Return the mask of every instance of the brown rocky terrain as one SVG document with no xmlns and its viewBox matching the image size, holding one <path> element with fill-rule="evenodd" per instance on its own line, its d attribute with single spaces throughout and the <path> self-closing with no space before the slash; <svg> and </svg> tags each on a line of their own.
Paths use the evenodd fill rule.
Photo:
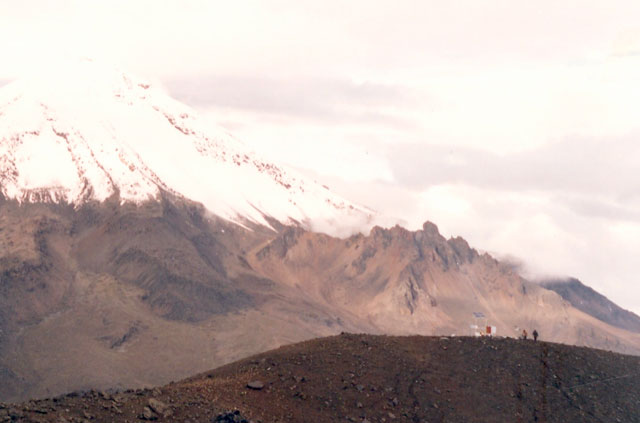
<svg viewBox="0 0 640 423">
<path fill-rule="evenodd" d="M 201 206 L 178 202 L 149 203 L 144 207 L 121 207 L 117 201 L 86 206 L 76 211 L 73 207 L 38 204 L 21 205 L 0 200 L 0 375 L 0 401 L 51 395 L 75 389 L 142 386 L 184 377 L 254 353 L 315 336 L 324 336 L 345 330 L 375 331 L 371 325 L 351 322 L 349 314 L 327 306 L 313 304 L 288 288 L 251 270 L 243 253 L 274 236 L 274 231 L 258 227 L 249 230 L 205 214 Z"/>
<path fill-rule="evenodd" d="M 411 232 L 401 228 L 375 228 L 368 234 L 341 239 L 273 223 L 277 230 L 249 225 L 245 228 L 207 214 L 202 206 L 166 196 L 162 202 L 150 202 L 142 206 L 121 205 L 117 198 L 80 207 L 45 204 L 22 204 L 0 200 L 0 401 L 53 396 L 73 390 L 137 388 L 165 384 L 281 345 L 347 331 L 377 334 L 471 335 L 470 324 L 497 326 L 499 335 L 516 337 L 522 328 L 537 328 L 545 340 L 593 347 L 640 355 L 640 335 L 606 323 L 572 306 L 556 293 L 521 278 L 512 268 L 472 249 L 462 238 L 444 239 L 433 224 L 427 222 L 422 230 Z M 483 312 L 487 319 L 477 322 L 471 313 Z"/>
<path fill-rule="evenodd" d="M 605 351 L 545 342 L 523 341 L 505 338 L 435 337 L 398 337 L 344 334 L 282 347 L 160 388 L 109 392 L 75 392 L 64 396 L 19 404 L 0 405 L 0 421 L 49 422 L 138 422 L 152 420 L 162 422 L 359 422 L 640 422 L 640 358 Z"/>
</svg>

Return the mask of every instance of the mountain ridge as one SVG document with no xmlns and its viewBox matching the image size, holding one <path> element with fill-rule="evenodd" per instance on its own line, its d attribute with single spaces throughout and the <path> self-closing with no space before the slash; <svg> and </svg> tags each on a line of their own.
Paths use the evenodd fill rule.
<svg viewBox="0 0 640 423">
<path fill-rule="evenodd" d="M 517 337 L 521 328 L 537 328 L 543 339 L 640 354 L 640 336 L 608 325 L 574 308 L 555 293 L 525 279 L 487 254 L 478 254 L 461 238 L 444 239 L 434 224 L 426 222 L 422 230 L 412 232 L 400 227 L 373 229 L 369 235 L 357 235 L 344 239 L 305 230 L 298 226 L 281 226 L 278 231 L 260 225 L 247 229 L 209 213 L 202 205 L 166 195 L 159 201 L 149 201 L 140 205 L 121 204 L 116 197 L 104 203 L 88 203 L 76 208 L 71 205 L 0 200 L 0 370 L 8 379 L 0 388 L 0 398 L 13 400 L 54 395 L 71 390 L 139 387 L 167 383 L 280 345 L 346 331 L 378 334 L 471 335 L 470 324 L 477 323 L 471 313 L 485 312 L 487 323 L 498 327 L 498 335 Z"/>
<path fill-rule="evenodd" d="M 604 296 L 575 278 L 569 278 L 565 279 L 559 279 L 545 280 L 540 282 L 542 286 L 556 292 L 575 307 L 598 319 L 614 326 L 634 332 L 640 333 L 640 317 L 634 313 L 620 307 Z"/>
</svg>

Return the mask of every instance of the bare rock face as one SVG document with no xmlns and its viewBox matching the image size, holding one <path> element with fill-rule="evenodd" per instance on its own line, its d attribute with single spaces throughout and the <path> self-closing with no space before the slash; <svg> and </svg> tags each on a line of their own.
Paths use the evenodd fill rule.
<svg viewBox="0 0 640 423">
<path fill-rule="evenodd" d="M 433 223 L 425 222 L 422 230 L 413 232 L 397 226 L 389 229 L 374 227 L 368 236 L 358 235 L 343 240 L 321 236 L 309 232 L 280 234 L 256 254 L 249 254 L 247 258 L 252 268 L 271 279 L 283 282 L 302 290 L 317 301 L 347 309 L 361 320 L 373 322 L 377 329 L 387 333 L 456 334 L 471 335 L 470 324 L 476 323 L 472 313 L 479 310 L 488 318 L 483 324 L 497 325 L 499 335 L 517 337 L 522 328 L 536 329 L 553 340 L 601 347 L 635 353 L 639 351 L 638 337 L 628 335 L 597 320 L 578 313 L 554 293 L 523 279 L 508 266 L 500 263 L 487 254 L 480 255 L 461 237 L 445 240 Z M 272 251 L 271 245 L 278 246 L 287 244 L 286 258 Z"/>
</svg>

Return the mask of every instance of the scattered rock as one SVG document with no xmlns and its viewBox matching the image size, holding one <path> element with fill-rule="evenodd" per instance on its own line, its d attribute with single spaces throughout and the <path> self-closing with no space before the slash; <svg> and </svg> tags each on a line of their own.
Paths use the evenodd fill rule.
<svg viewBox="0 0 640 423">
<path fill-rule="evenodd" d="M 156 420 L 158 419 L 158 415 L 149 408 L 150 407 L 145 406 L 142 413 L 139 417 L 139 419 L 144 420 Z"/>
<path fill-rule="evenodd" d="M 15 408 L 10 408 L 8 413 L 10 418 L 11 417 L 13 420 L 17 420 L 24 417 L 24 413 L 22 411 Z"/>
<path fill-rule="evenodd" d="M 154 398 L 150 398 L 148 402 L 148 405 L 150 409 L 159 415 L 166 417 L 170 416 L 172 413 L 172 411 L 168 405 Z"/>
<path fill-rule="evenodd" d="M 227 412 L 219 415 L 215 417 L 216 418 L 211 421 L 216 423 L 218 422 L 221 423 L 249 423 L 247 419 L 246 419 L 240 414 L 239 410 L 234 410 L 236 411 Z"/>
<path fill-rule="evenodd" d="M 264 387 L 265 386 L 263 382 L 258 380 L 253 380 L 255 381 L 250 381 L 246 386 L 251 389 L 256 390 L 262 390 Z"/>
</svg>

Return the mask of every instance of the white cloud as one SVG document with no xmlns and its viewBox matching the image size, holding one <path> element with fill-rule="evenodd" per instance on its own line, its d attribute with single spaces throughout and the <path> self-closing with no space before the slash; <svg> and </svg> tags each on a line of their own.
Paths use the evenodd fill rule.
<svg viewBox="0 0 640 423">
<path fill-rule="evenodd" d="M 201 111 L 203 115 L 226 126 L 235 136 L 267 158 L 286 163 L 292 166 L 309 170 L 325 175 L 338 175 L 342 180 L 364 182 L 373 180 L 384 181 L 391 181 L 393 176 L 385 158 L 378 153 L 383 148 L 372 144 L 366 144 L 350 142 L 350 137 L 353 131 L 358 133 L 359 129 L 344 128 L 322 118 L 317 122 L 299 121 L 293 117 L 285 118 L 248 112 L 228 111 L 216 107 Z"/>
</svg>

